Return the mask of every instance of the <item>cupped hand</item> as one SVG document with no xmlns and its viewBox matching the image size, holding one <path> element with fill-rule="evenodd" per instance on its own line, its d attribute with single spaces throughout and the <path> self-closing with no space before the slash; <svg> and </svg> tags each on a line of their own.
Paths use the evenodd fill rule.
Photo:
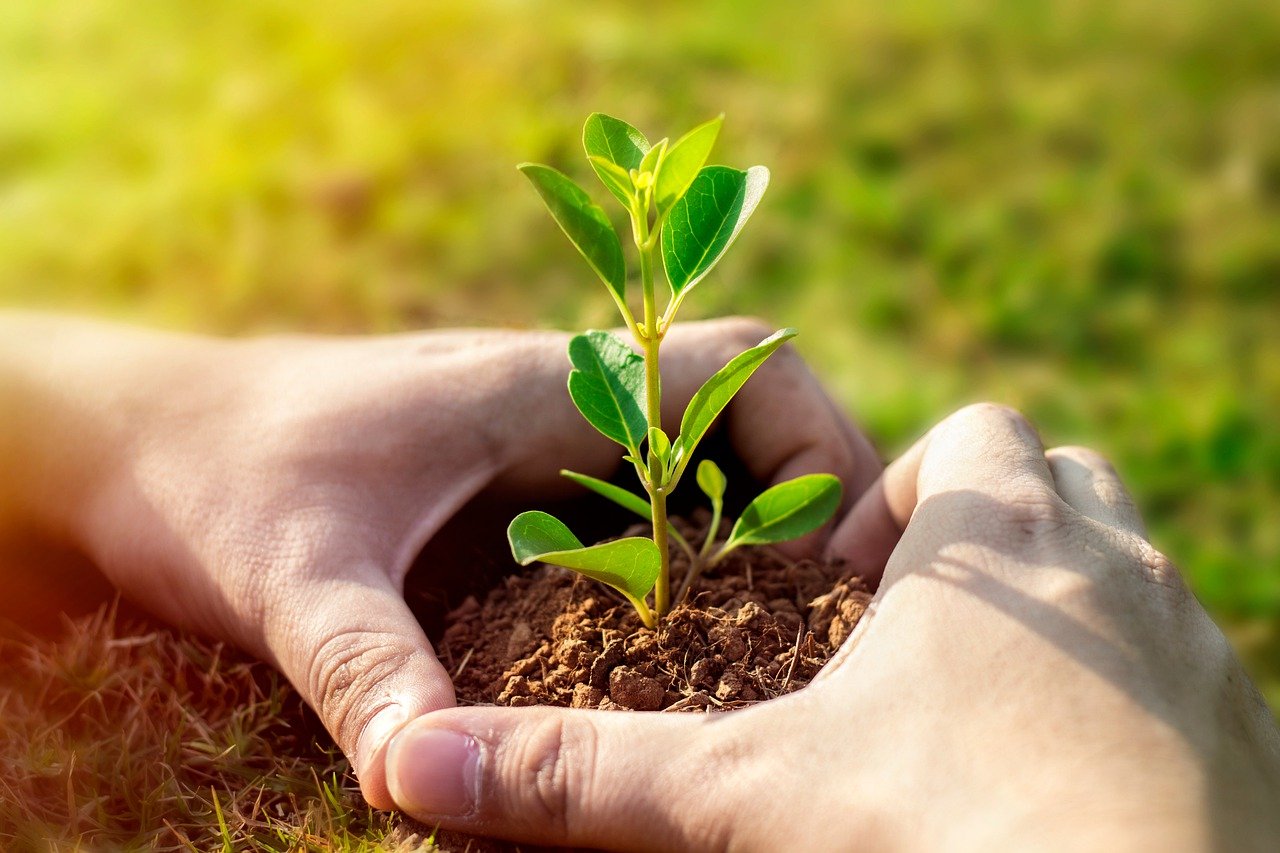
<svg viewBox="0 0 1280 853">
<path fill-rule="evenodd" d="M 1045 451 L 1029 423 L 1008 409 L 986 405 L 967 408 L 943 422 L 890 467 L 835 530 L 829 549 L 882 582 L 862 622 L 810 687 L 741 712 L 712 715 L 646 714 L 549 709 L 458 708 L 414 720 L 394 738 L 388 756 L 390 788 L 398 804 L 430 824 L 521 840 L 634 850 L 1075 849 L 1268 849 L 1280 835 L 1280 739 L 1271 716 L 1224 639 L 1168 561 L 1148 543 L 1142 521 L 1112 467 L 1097 454 L 1077 447 Z"/>
<path fill-rule="evenodd" d="M 542 332 L 446 331 L 377 338 L 276 338 L 231 342 L 117 330 L 90 324 L 69 331 L 61 324 L 60 358 L 75 362 L 66 391 L 81 422 L 79 443 L 93 443 L 92 477 L 77 481 L 74 518 L 65 525 L 107 576 L 128 596 L 170 622 L 231 641 L 277 665 L 315 710 L 354 765 L 369 803 L 391 808 L 382 759 L 388 739 L 406 721 L 455 703 L 450 679 L 404 601 L 401 586 L 416 554 L 453 513 L 482 491 L 538 501 L 573 489 L 557 473 L 563 466 L 605 477 L 617 466 L 622 451 L 585 424 L 566 393 L 568 335 Z M 732 444 L 756 476 L 766 482 L 823 470 L 840 475 L 851 497 L 865 490 L 882 468 L 866 440 L 839 414 L 797 356 L 781 350 L 747 385 L 725 416 Z M 751 320 L 683 324 L 663 346 L 664 415 L 674 423 L 701 381 L 772 331 Z"/>
</svg>

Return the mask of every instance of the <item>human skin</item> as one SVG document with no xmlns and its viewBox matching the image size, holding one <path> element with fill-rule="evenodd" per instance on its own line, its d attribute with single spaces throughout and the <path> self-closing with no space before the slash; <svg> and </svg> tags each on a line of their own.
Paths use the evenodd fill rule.
<svg viewBox="0 0 1280 853">
<path fill-rule="evenodd" d="M 1142 521 L 1111 465 L 1083 447 L 1046 450 L 1025 418 L 1000 406 L 978 405 L 947 418 L 887 470 L 839 524 L 827 547 L 880 586 L 858 628 L 814 682 L 799 692 L 735 713 L 705 715 L 610 713 L 548 708 L 457 708 L 416 719 L 395 736 L 388 753 L 390 789 L 399 806 L 432 825 L 535 842 L 627 850 L 1274 850 L 1280 829 L 1280 738 L 1270 713 L 1229 646 L 1167 559 L 1149 544 Z"/>
<path fill-rule="evenodd" d="M 157 332 L 54 316 L 0 311 L 0 588 L 54 593 L 50 566 L 64 553 L 81 553 L 125 596 L 172 624 L 233 643 L 279 668 L 314 709 L 351 761 L 369 803 L 390 809 L 384 758 L 387 740 L 405 721 L 456 704 L 452 684 L 403 598 L 403 579 L 424 545 L 457 510 L 479 494 L 537 502 L 575 490 L 558 473 L 562 466 L 605 477 L 619 464 L 620 450 L 585 424 L 565 391 L 568 335 L 550 332 L 446 331 L 371 338 L 271 337 L 233 341 Z M 786 347 L 761 368 L 724 415 L 730 442 L 758 478 L 770 482 L 823 470 L 840 475 L 850 501 L 873 481 L 882 467 L 866 439 L 840 414 L 793 351 Z M 697 386 L 733 356 L 773 331 L 754 320 L 732 319 L 677 326 L 663 350 L 664 416 L 674 425 Z M 69 587 L 92 587 L 90 575 L 73 566 Z M 821 547 L 820 536 L 790 546 L 800 551 Z"/>
</svg>

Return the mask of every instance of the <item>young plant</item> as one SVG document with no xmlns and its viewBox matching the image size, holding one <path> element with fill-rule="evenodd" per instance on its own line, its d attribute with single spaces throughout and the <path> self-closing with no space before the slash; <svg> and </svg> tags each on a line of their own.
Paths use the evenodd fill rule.
<svg viewBox="0 0 1280 853">
<path fill-rule="evenodd" d="M 635 536 L 585 547 L 562 522 L 543 512 L 523 512 L 510 523 L 508 536 L 515 559 L 524 566 L 539 560 L 568 568 L 613 587 L 629 600 L 649 628 L 670 609 L 670 542 L 683 549 L 691 566 L 675 600 L 681 599 L 697 575 L 739 547 L 787 541 L 813 531 L 831 518 L 841 499 L 839 479 L 829 474 L 810 474 L 771 487 L 753 500 L 733 525 L 729 537 L 717 545 L 726 476 L 708 459 L 697 465 L 696 481 L 711 501 L 713 518 L 704 546 L 696 552 L 667 520 L 667 501 L 688 468 L 698 444 L 731 399 L 765 360 L 797 333 L 783 328 L 729 361 L 704 384 L 686 407 L 677 437 L 671 439 L 661 428 L 660 346 L 685 298 L 705 279 L 741 231 L 766 189 L 770 172 L 760 165 L 744 171 L 705 163 L 721 127 L 723 115 L 698 126 L 671 145 L 666 138 L 652 145 L 639 130 L 620 120 L 596 112 L 587 119 L 582 136 L 587 159 L 603 184 L 628 212 L 638 257 L 642 312 L 638 321 L 628 300 L 627 271 L 622 242 L 603 209 L 566 175 L 546 165 L 526 163 L 519 166 L 543 199 L 553 218 L 607 288 L 641 354 L 610 332 L 593 330 L 576 336 L 569 343 L 569 394 L 582 415 L 602 434 L 621 445 L 642 486 L 644 496 L 587 475 L 564 470 L 563 475 L 652 522 L 652 539 Z M 669 288 L 660 314 L 654 277 L 659 255 Z"/>
</svg>

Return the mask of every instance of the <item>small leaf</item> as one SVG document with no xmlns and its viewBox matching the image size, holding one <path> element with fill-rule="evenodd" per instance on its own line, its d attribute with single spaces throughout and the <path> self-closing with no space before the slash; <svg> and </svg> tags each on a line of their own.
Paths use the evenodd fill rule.
<svg viewBox="0 0 1280 853">
<path fill-rule="evenodd" d="M 582 548 L 582 544 L 562 522 L 547 513 L 535 511 L 521 513 L 511 522 L 508 529 L 508 537 L 514 559 L 522 565 L 527 565 L 536 560 L 543 554 Z"/>
<path fill-rule="evenodd" d="M 742 545 L 754 545 L 781 542 L 797 538 L 813 531 L 829 520 L 840 504 L 842 489 L 839 479 L 829 474 L 810 474 L 775 485 L 759 495 L 750 503 L 736 522 L 724 547 L 725 550 Z"/>
<path fill-rule="evenodd" d="M 666 463 L 669 458 L 671 449 L 671 443 L 665 432 L 659 428 L 655 427 L 650 427 L 648 431 L 649 450 L 656 455 L 660 463 L 665 467 Z"/>
<path fill-rule="evenodd" d="M 647 499 L 628 490 L 603 480 L 567 470 L 561 470 L 561 475 L 610 500 L 628 510 L 648 520 L 652 519 L 652 509 Z"/>
<path fill-rule="evenodd" d="M 664 212 L 683 197 L 703 166 L 718 136 L 724 117 L 721 115 L 695 128 L 676 142 L 667 153 L 657 179 L 654 197 L 659 214 Z"/>
<path fill-rule="evenodd" d="M 518 167 L 533 183 L 558 225 L 605 284 L 610 287 L 620 300 L 625 299 L 625 262 L 619 237 L 601 207 L 592 202 L 589 196 L 568 177 L 553 168 L 541 164 L 525 163 Z"/>
<path fill-rule="evenodd" d="M 629 208 L 635 191 L 629 172 L 602 157 L 590 156 L 589 161 L 605 186 Z"/>
<path fill-rule="evenodd" d="M 648 521 L 652 520 L 652 509 L 647 499 L 606 481 L 568 470 L 560 470 L 561 475 L 608 499 Z M 668 532 L 671 538 L 679 543 L 684 543 L 685 541 L 674 525 L 668 522 Z M 685 543 L 681 547 L 688 547 Z"/>
<path fill-rule="evenodd" d="M 668 141 L 665 137 L 657 143 L 647 152 L 638 169 L 642 173 L 648 172 L 651 176 L 655 176 L 658 172 L 660 163 L 667 149 Z"/>
<path fill-rule="evenodd" d="M 723 166 L 708 166 L 701 169 L 682 198 L 674 204 L 665 222 L 661 238 L 664 266 L 674 295 L 678 296 L 697 285 L 721 259 L 756 207 L 768 184 L 769 171 L 760 165 L 745 172 Z"/>
<path fill-rule="evenodd" d="M 696 470 L 696 480 L 699 486 L 712 502 L 713 505 L 722 502 L 727 483 L 725 476 L 717 464 L 709 459 L 703 459 Z"/>
<path fill-rule="evenodd" d="M 599 157 L 619 167 L 628 174 L 632 169 L 638 169 L 645 155 L 652 148 L 643 134 L 628 123 L 601 113 L 593 113 L 586 121 L 583 132 L 583 145 L 588 157 Z M 610 191 L 626 206 L 630 206 L 630 197 L 613 186 L 603 173 L 603 167 L 593 161 L 592 166 Z"/>
<path fill-rule="evenodd" d="M 572 337 L 568 350 L 570 360 L 574 368 L 569 375 L 568 386 L 571 397 L 582 415 L 601 433 L 627 448 L 634 455 L 639 456 L 639 447 L 647 432 L 647 421 L 644 409 L 645 393 L 644 359 L 614 335 L 608 332 L 595 330 Z"/>
<path fill-rule="evenodd" d="M 707 380 L 690 401 L 682 418 L 680 434 L 676 441 L 676 454 L 681 460 L 681 469 L 711 425 L 737 392 L 768 357 L 797 333 L 795 329 L 787 328 L 775 333 L 731 360 L 719 371 Z"/>
<path fill-rule="evenodd" d="M 514 558 L 523 565 L 538 561 L 559 565 L 606 584 L 636 599 L 643 599 L 655 585 L 661 562 L 658 549 L 651 539 L 636 537 L 626 538 L 585 547 L 562 522 L 545 512 L 531 511 L 519 514 L 508 527 L 508 536 Z"/>
</svg>

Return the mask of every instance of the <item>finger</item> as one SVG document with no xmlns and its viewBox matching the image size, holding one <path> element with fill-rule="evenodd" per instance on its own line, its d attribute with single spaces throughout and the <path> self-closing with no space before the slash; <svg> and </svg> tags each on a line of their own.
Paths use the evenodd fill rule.
<svg viewBox="0 0 1280 853">
<path fill-rule="evenodd" d="M 1047 452 L 1046 456 L 1057 491 L 1066 502 L 1082 514 L 1101 523 L 1133 534 L 1143 539 L 1147 537 L 1145 525 L 1131 497 L 1114 468 L 1107 459 L 1095 451 L 1083 447 L 1070 446 L 1055 448 Z"/>
<path fill-rule="evenodd" d="M 964 493 L 984 499 L 988 505 L 1031 504 L 1057 498 L 1039 435 L 1020 413 L 993 403 L 967 406 L 940 423 L 890 465 L 837 528 L 827 548 L 828 557 L 845 559 L 866 577 L 877 578 L 917 509 L 928 499 L 949 492 Z"/>
<path fill-rule="evenodd" d="M 701 846 L 686 830 L 684 822 L 707 791 L 688 792 L 692 755 L 705 752 L 705 722 L 694 716 L 540 708 L 457 708 L 412 721 L 394 737 L 387 759 L 390 790 L 398 806 L 425 824 L 454 830 L 533 843 L 616 849 L 696 849 Z"/>
<path fill-rule="evenodd" d="M 829 473 L 839 477 L 844 487 L 841 512 L 854 504 L 883 468 L 868 439 L 843 415 L 793 349 L 787 345 L 771 356 L 744 385 L 724 416 L 732 445 L 754 478 L 769 485 L 811 473 Z M 753 319 L 733 318 L 679 327 L 670 335 L 669 356 L 664 365 L 667 394 L 664 398 L 664 422 L 678 424 L 684 407 L 705 380 L 735 356 L 771 334 L 773 329 Z M 796 557 L 817 552 L 829 533 L 829 528 L 781 547 Z"/>
<path fill-rule="evenodd" d="M 366 800 L 377 809 L 394 806 L 386 785 L 385 754 L 390 737 L 411 718 L 456 704 L 452 684 L 420 626 L 391 580 L 378 568 L 356 569 L 341 577 L 310 581 L 290 592 L 291 603 L 269 627 L 268 641 L 279 666 L 316 713 L 353 765 Z"/>
</svg>

